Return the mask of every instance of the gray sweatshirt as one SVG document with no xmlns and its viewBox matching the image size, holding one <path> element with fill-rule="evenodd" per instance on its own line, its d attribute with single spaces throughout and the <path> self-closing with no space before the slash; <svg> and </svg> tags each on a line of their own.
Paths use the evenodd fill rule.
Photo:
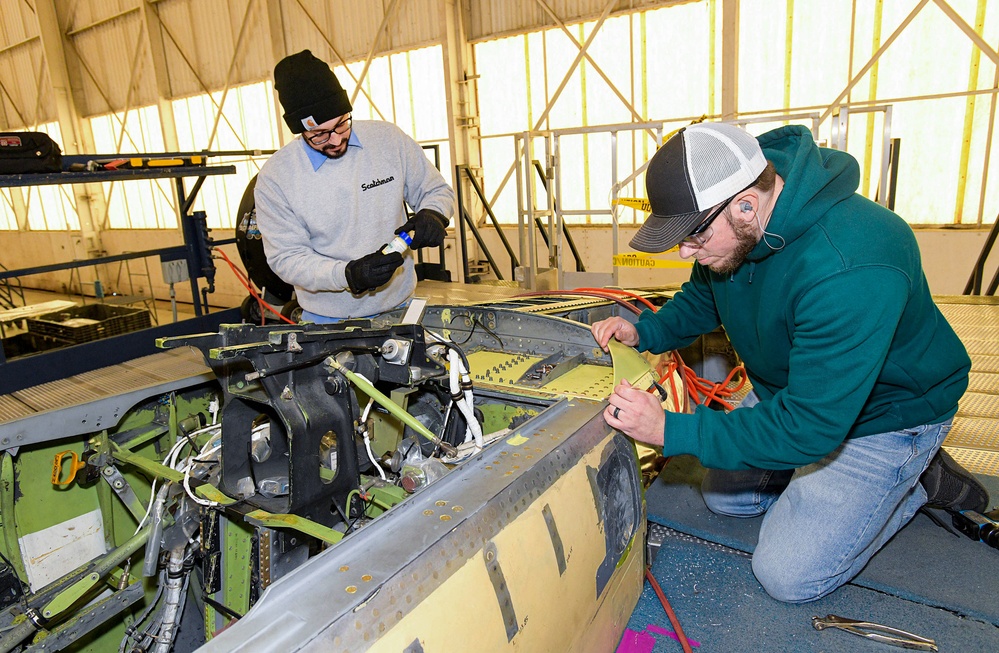
<svg viewBox="0 0 999 653">
<path fill-rule="evenodd" d="M 453 214 L 455 195 L 419 145 L 396 126 L 382 121 L 353 121 L 351 143 L 341 159 L 325 159 L 316 169 L 300 136 L 283 147 L 264 164 L 258 176 L 255 189 L 256 216 L 269 265 L 278 276 L 295 287 L 300 305 L 314 314 L 339 318 L 368 316 L 392 309 L 409 300 L 415 289 L 414 255 L 410 250 L 388 284 L 357 297 L 350 293 L 343 270 L 348 262 L 380 249 L 406 221 L 404 201 L 414 212 L 426 207 L 449 217 Z"/>
</svg>

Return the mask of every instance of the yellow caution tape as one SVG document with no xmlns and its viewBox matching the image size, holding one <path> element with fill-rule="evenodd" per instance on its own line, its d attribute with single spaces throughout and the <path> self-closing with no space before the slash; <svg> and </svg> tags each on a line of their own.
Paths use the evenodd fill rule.
<svg viewBox="0 0 999 653">
<path fill-rule="evenodd" d="M 615 267 L 638 268 L 648 269 L 657 268 L 691 268 L 693 264 L 691 262 L 663 259 L 641 254 L 618 254 L 613 257 L 613 264 Z"/>
<path fill-rule="evenodd" d="M 649 200 L 640 198 L 616 198 L 611 204 L 624 206 L 643 211 L 647 213 L 651 213 L 651 208 Z"/>
</svg>

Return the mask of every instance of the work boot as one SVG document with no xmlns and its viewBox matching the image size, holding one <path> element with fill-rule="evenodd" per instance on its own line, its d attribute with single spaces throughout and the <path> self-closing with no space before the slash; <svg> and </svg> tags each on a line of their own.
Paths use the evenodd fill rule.
<svg viewBox="0 0 999 653">
<path fill-rule="evenodd" d="M 988 509 L 989 501 L 988 491 L 973 475 L 958 464 L 942 447 L 931 461 L 920 480 L 928 496 L 926 507 L 959 511 L 968 510 L 983 513 Z"/>
</svg>

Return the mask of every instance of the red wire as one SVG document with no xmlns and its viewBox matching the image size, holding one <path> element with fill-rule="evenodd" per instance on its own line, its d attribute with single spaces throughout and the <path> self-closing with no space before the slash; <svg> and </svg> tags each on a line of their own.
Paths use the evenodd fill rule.
<svg viewBox="0 0 999 653">
<path fill-rule="evenodd" d="M 557 290 L 552 290 L 550 291 L 536 291 L 529 293 L 515 295 L 514 298 L 526 298 L 551 295 L 597 297 L 604 299 L 608 299 L 633 312 L 639 315 L 642 311 L 628 302 L 612 294 L 601 292 L 565 291 Z"/>
<path fill-rule="evenodd" d="M 670 604 L 663 591 L 649 569 L 645 568 L 645 575 L 656 593 L 673 627 L 679 641 L 685 653 L 692 653 L 692 648 Z"/>
<path fill-rule="evenodd" d="M 646 298 L 632 292 L 621 289 L 613 288 L 593 288 L 583 287 L 574 289 L 576 291 L 604 292 L 626 296 L 634 299 L 645 305 L 654 312 L 657 311 L 657 307 L 650 301 Z"/>
<path fill-rule="evenodd" d="M 225 260 L 236 275 L 237 279 L 249 293 L 253 297 L 256 299 L 259 305 L 270 311 L 286 323 L 294 325 L 296 323 L 283 315 L 261 297 L 251 286 L 249 278 L 243 271 L 236 267 L 226 254 L 220 249 L 213 250 L 217 253 Z"/>
</svg>

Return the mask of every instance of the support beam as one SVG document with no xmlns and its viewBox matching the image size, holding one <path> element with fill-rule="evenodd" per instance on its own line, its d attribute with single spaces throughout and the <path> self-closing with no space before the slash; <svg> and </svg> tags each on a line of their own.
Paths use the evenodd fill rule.
<svg viewBox="0 0 999 653">
<path fill-rule="evenodd" d="M 599 75 L 627 109 L 635 122 L 644 122 L 648 118 L 638 112 L 632 103 L 617 87 L 588 53 L 584 51 L 582 45 L 569 30 L 562 19 L 551 9 L 545 0 L 535 0 L 545 12 L 557 25 L 570 41 L 583 55 L 595 71 Z M 647 132 L 651 138 L 655 138 L 654 132 Z"/>
<path fill-rule="evenodd" d="M 467 165 L 471 171 L 481 169 L 481 157 L 479 133 L 479 114 L 476 87 L 478 77 L 475 67 L 474 52 L 467 40 L 465 29 L 465 16 L 459 0 L 439 0 L 440 24 L 444 26 L 441 40 L 448 122 L 450 126 L 448 144 L 452 166 L 446 174 L 451 176 L 452 188 L 458 189 L 458 184 L 467 184 L 468 191 L 457 193 L 458 197 L 469 198 L 477 197 L 464 177 L 457 174 L 456 165 Z M 459 263 L 466 255 L 464 242 L 458 242 L 463 230 L 455 228 Z M 455 227 L 461 218 L 462 207 L 456 207 L 454 214 Z M 460 265 L 456 269 L 464 271 Z"/>
<path fill-rule="evenodd" d="M 249 31 L 251 15 L 255 4 L 254 0 L 248 0 L 233 50 L 224 85 L 222 95 L 205 148 L 211 150 L 216 137 L 220 120 L 224 112 L 224 106 L 231 84 L 237 61 L 245 41 L 246 35 Z M 238 133 L 233 129 L 234 134 L 238 137 Z"/>
<path fill-rule="evenodd" d="M 288 45 L 285 38 L 285 27 L 283 5 L 282 0 L 267 0 L 267 21 L 270 49 L 272 56 L 272 66 L 290 54 Z M 278 123 L 277 127 L 280 146 L 287 144 L 288 130 L 284 128 L 283 111 L 276 92 L 272 92 L 272 99 L 275 115 Z"/>
<path fill-rule="evenodd" d="M 929 1 L 930 0 L 920 0 L 917 4 L 878 50 L 874 54 L 871 58 L 850 81 L 833 102 L 832 101 L 818 119 L 820 123 L 827 119 L 840 104 L 843 99 L 848 96 L 853 88 L 877 62 L 885 51 L 889 48 Z"/>
<path fill-rule="evenodd" d="M 180 151 L 172 100 L 172 94 L 169 81 L 169 74 L 163 34 L 153 8 L 148 2 L 142 2 L 142 9 L 141 18 L 149 46 L 152 71 L 157 91 L 157 102 L 164 145 L 167 151 Z"/>
<path fill-rule="evenodd" d="M 55 0 L 35 0 L 35 11 L 45 64 L 55 102 L 58 121 L 63 138 L 62 149 L 66 154 L 80 154 L 93 147 L 93 143 L 79 113 L 72 88 L 72 83 L 66 56 L 67 43 L 61 29 Z M 104 197 L 99 185 L 82 184 L 73 186 L 75 206 L 79 219 L 84 252 L 74 252 L 78 256 L 94 256 L 103 251 L 100 235 L 100 229 L 95 219 L 95 212 L 90 200 Z"/>
<path fill-rule="evenodd" d="M 323 39 L 337 60 L 344 68 L 347 75 L 353 82 L 357 90 L 365 96 L 373 110 L 375 111 L 381 120 L 392 122 L 382 112 L 375 101 L 363 87 L 359 78 L 355 76 L 348 66 L 346 61 L 337 49 L 313 16 L 302 3 L 302 0 L 296 0 L 298 5 Z M 280 60 L 284 55 L 274 61 Z M 391 66 L 389 69 L 391 75 Z"/>
<path fill-rule="evenodd" d="M 978 32 L 973 28 L 944 0 L 934 0 L 938 7 L 970 38 L 977 48 L 978 48 L 992 60 L 995 65 L 999 66 L 999 53 L 990 46 Z"/>
<path fill-rule="evenodd" d="M 221 106 L 215 99 L 211 90 L 199 74 L 197 69 L 192 63 L 186 54 L 185 51 L 155 8 L 155 3 L 149 0 L 145 0 L 153 7 L 153 11 L 157 24 L 161 27 L 163 32 L 171 42 L 177 53 L 185 63 L 192 75 L 197 81 L 202 90 L 234 134 L 237 141 L 241 149 L 248 149 L 240 136 L 238 132 L 221 110 Z"/>
<path fill-rule="evenodd" d="M 351 105 L 355 101 L 357 96 L 360 91 L 370 65 L 376 51 L 382 35 L 386 30 L 389 21 L 395 9 L 398 4 L 398 0 L 392 0 L 386 9 L 381 23 L 374 36 L 361 73 L 358 79 L 354 90 L 350 97 Z"/>
<path fill-rule="evenodd" d="M 738 116 L 739 49 L 740 35 L 739 0 L 722 0 L 722 79 L 721 116 L 723 120 L 732 120 Z"/>
<path fill-rule="evenodd" d="M 957 172 L 958 178 L 953 224 L 962 224 L 967 186 L 970 155 L 976 105 L 976 99 L 973 95 L 966 98 L 965 111 L 965 116 L 962 134 L 960 160 Z M 971 51 L 968 82 L 968 91 L 977 90 L 980 65 L 981 48 L 975 47 Z M 984 30 L 987 0 L 978 0 L 975 23 L 975 32 L 980 35 Z"/>
</svg>

